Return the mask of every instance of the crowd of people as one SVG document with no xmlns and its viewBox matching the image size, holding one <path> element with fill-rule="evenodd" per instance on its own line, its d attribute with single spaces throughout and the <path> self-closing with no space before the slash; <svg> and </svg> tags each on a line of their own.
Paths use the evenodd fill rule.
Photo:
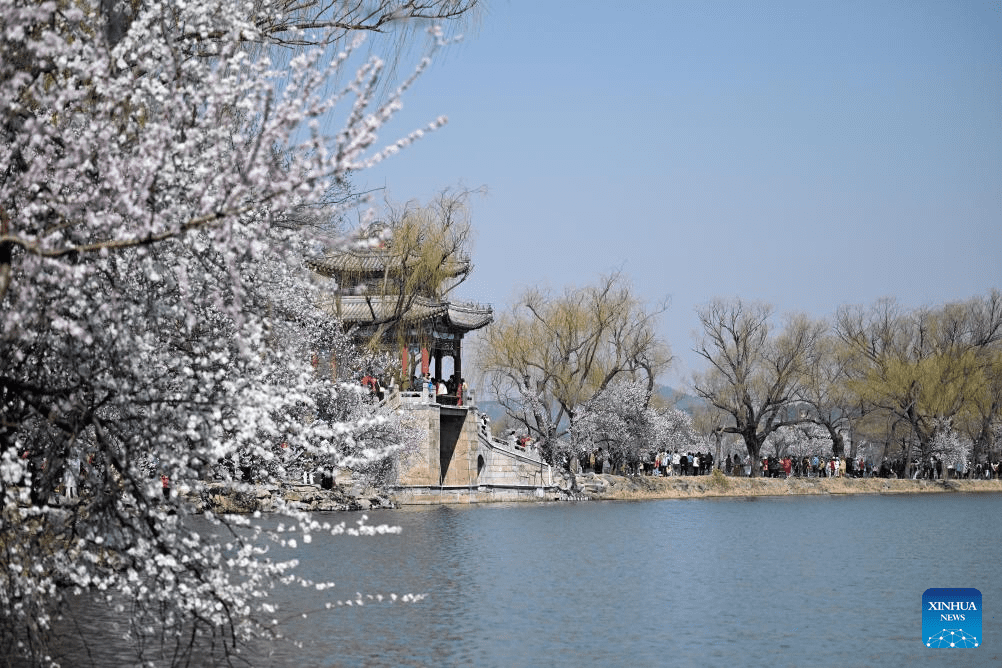
<svg viewBox="0 0 1002 668">
<path fill-rule="evenodd" d="M 16 484 L 24 487 L 34 504 L 65 502 L 80 498 L 81 493 L 86 495 L 94 493 L 95 485 L 104 485 L 107 491 L 109 483 L 104 474 L 109 468 L 104 461 L 104 456 L 99 453 L 82 454 L 77 448 L 73 448 L 65 459 L 50 462 L 35 451 L 28 449 L 22 450 L 21 457 L 26 462 L 27 474 Z M 142 459 L 141 470 L 151 479 L 159 478 L 164 499 L 170 499 L 170 482 L 165 470 L 160 469 L 158 458 L 154 455 Z"/>
<path fill-rule="evenodd" d="M 886 459 L 876 466 L 864 458 L 813 455 L 800 457 L 782 456 L 767 456 L 760 460 L 761 476 L 774 478 L 793 477 L 870 478 L 868 477 L 924 479 L 936 480 L 946 478 L 985 479 L 998 479 L 1001 470 L 1000 461 L 987 460 L 965 465 L 958 469 L 945 464 L 942 459 L 935 457 L 907 462 L 903 459 Z M 629 472 L 639 475 L 666 476 L 679 475 L 686 476 L 710 474 L 715 464 L 712 453 L 694 452 L 659 452 L 647 461 L 635 463 Z M 751 456 L 729 455 L 716 466 L 727 475 L 751 476 Z M 595 464 L 595 453 L 582 468 L 601 472 L 601 463 Z M 601 450 L 598 455 L 601 462 Z"/>
<path fill-rule="evenodd" d="M 710 474 L 714 460 L 712 453 L 694 452 L 661 452 L 654 455 L 652 459 L 645 461 L 636 457 L 624 461 L 601 448 L 597 448 L 579 458 L 575 457 L 565 461 L 565 468 L 571 469 L 575 472 L 663 476 L 680 475 L 689 476 Z"/>
<path fill-rule="evenodd" d="M 453 373 L 448 379 L 432 378 L 430 374 L 426 372 L 423 376 L 418 375 L 413 378 L 411 385 L 411 391 L 427 391 L 430 395 L 435 397 L 438 403 L 454 405 L 463 405 L 468 394 L 468 386 L 464 378 L 460 377 L 457 373 Z"/>
<path fill-rule="evenodd" d="M 926 459 L 907 461 L 901 458 L 886 460 L 881 464 L 876 475 L 880 477 L 888 477 L 937 480 L 947 478 L 980 479 L 997 480 L 1002 472 L 1002 462 L 997 457 L 994 462 L 990 459 L 980 460 L 973 464 L 963 461 L 959 469 L 955 468 L 936 456 Z"/>
<path fill-rule="evenodd" d="M 663 451 L 654 455 L 653 461 L 642 463 L 642 474 L 669 476 L 674 475 L 690 476 L 697 475 L 707 475 L 712 471 L 714 459 L 712 453 L 694 452 L 690 451 L 684 453 Z"/>
<path fill-rule="evenodd" d="M 428 372 L 423 375 L 417 375 L 412 379 L 409 390 L 413 392 L 421 392 L 426 391 L 440 403 L 447 403 L 453 405 L 463 405 L 468 392 L 468 387 L 465 380 L 454 373 L 448 379 L 434 378 Z M 370 394 L 381 401 L 388 393 L 392 394 L 396 389 L 396 381 L 392 379 L 387 387 L 377 376 L 369 371 L 358 380 L 362 386 L 369 390 Z"/>
<path fill-rule="evenodd" d="M 828 457 L 813 455 L 814 456 L 792 457 L 788 456 L 782 457 L 770 456 L 763 458 L 760 463 L 762 475 L 766 477 L 828 477 L 832 478 L 847 477 L 874 477 L 874 468 L 863 458 L 858 459 L 835 456 Z M 729 455 L 725 467 L 725 473 L 737 475 L 750 475 L 751 457 L 742 458 L 735 456 L 732 461 Z"/>
</svg>

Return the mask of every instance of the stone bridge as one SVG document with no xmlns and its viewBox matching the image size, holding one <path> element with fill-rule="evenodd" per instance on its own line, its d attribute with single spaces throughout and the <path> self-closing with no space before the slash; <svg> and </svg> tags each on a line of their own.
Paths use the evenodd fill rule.
<svg viewBox="0 0 1002 668">
<path fill-rule="evenodd" d="M 438 404 L 428 392 L 396 392 L 384 400 L 381 411 L 403 411 L 404 417 L 425 433 L 424 441 L 417 450 L 401 457 L 397 484 L 393 491 L 397 502 L 402 504 L 463 503 L 540 498 L 558 495 L 551 468 L 535 448 L 518 446 L 514 441 L 495 438 L 474 404 L 458 406 Z"/>
</svg>

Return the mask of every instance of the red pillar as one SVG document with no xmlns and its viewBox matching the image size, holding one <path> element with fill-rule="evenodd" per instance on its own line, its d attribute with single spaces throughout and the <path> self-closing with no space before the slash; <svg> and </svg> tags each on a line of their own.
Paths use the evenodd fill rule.
<svg viewBox="0 0 1002 668">
<path fill-rule="evenodd" d="M 427 348 L 421 348 L 421 372 L 422 376 L 423 376 L 429 373 L 430 364 L 429 363 L 429 352 Z"/>
</svg>

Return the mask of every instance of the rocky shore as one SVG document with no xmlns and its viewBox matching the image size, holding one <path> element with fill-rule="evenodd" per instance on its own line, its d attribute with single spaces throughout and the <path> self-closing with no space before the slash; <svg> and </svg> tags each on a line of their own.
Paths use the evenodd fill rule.
<svg viewBox="0 0 1002 668">
<path fill-rule="evenodd" d="M 907 480 L 876 478 L 760 478 L 730 477 L 716 471 L 713 475 L 660 477 L 636 476 L 627 477 L 601 474 L 580 474 L 575 476 L 576 490 L 581 498 L 600 500 L 634 500 L 724 497 L 874 494 L 959 493 L 989 492 L 1002 493 L 1002 480 Z"/>
<path fill-rule="evenodd" d="M 1002 493 L 1002 480 L 921 480 L 833 478 L 760 478 L 730 477 L 716 472 L 712 475 L 659 477 L 584 473 L 563 480 L 558 489 L 547 490 L 544 494 L 527 494 L 521 497 L 480 495 L 473 499 L 463 496 L 463 503 L 499 501 L 638 500 L 738 497 L 869 494 L 970 493 Z M 394 508 L 409 502 L 389 492 L 337 486 L 327 491 L 319 486 L 287 483 L 280 485 L 232 485 L 224 483 L 209 483 L 198 497 L 186 495 L 198 510 L 224 514 L 233 513 L 272 512 L 282 506 L 305 511 L 361 511 L 382 508 Z M 434 499 L 422 498 L 421 505 L 436 504 Z M 449 496 L 437 503 L 457 503 Z"/>
<path fill-rule="evenodd" d="M 319 486 L 289 483 L 277 485 L 236 485 L 214 481 L 206 485 L 198 496 L 186 495 L 199 512 L 209 511 L 220 514 L 263 512 L 272 512 L 283 506 L 296 510 L 309 511 L 354 511 L 397 507 L 386 494 L 369 489 L 349 489 L 336 485 L 331 489 L 323 489 Z"/>
</svg>

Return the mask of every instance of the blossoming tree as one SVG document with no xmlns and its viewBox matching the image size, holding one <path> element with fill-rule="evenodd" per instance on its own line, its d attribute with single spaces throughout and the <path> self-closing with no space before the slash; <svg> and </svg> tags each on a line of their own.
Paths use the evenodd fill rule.
<svg viewBox="0 0 1002 668">
<path fill-rule="evenodd" d="M 0 0 L 0 514 L 0 654 L 47 664 L 53 628 L 73 594 L 97 593 L 130 612 L 139 660 L 227 659 L 262 628 L 267 584 L 292 566 L 260 558 L 264 534 L 251 528 L 231 536 L 228 546 L 191 529 L 185 503 L 163 504 L 160 477 L 151 477 L 150 462 L 172 488 L 198 493 L 201 483 L 235 457 L 270 462 L 277 442 L 293 443 L 321 458 L 364 452 L 377 421 L 336 404 L 344 390 L 312 364 L 317 354 L 353 355 L 337 329 L 315 306 L 315 290 L 301 260 L 328 242 L 302 221 L 348 173 L 379 161 L 442 123 L 444 119 L 380 149 L 376 132 L 396 112 L 413 76 L 387 95 L 380 88 L 385 64 L 373 56 L 351 77 L 345 73 L 361 33 L 464 14 L 471 2 L 448 0 L 327 3 L 217 0 L 192 3 Z M 67 472 L 79 480 L 79 501 L 58 506 L 51 503 Z M 343 128 L 332 138 L 320 132 L 333 116 L 343 118 Z M 303 530 L 320 526 L 301 516 Z M 281 474 L 281 461 L 264 470 Z"/>
<path fill-rule="evenodd" d="M 638 461 L 652 461 L 655 453 L 664 451 L 673 452 L 705 445 L 693 429 L 691 416 L 675 407 L 653 406 L 646 382 L 624 380 L 613 382 L 580 407 L 574 424 L 571 428 L 572 438 L 568 443 L 569 454 L 579 455 L 597 447 L 602 448 L 615 466 Z"/>
</svg>

